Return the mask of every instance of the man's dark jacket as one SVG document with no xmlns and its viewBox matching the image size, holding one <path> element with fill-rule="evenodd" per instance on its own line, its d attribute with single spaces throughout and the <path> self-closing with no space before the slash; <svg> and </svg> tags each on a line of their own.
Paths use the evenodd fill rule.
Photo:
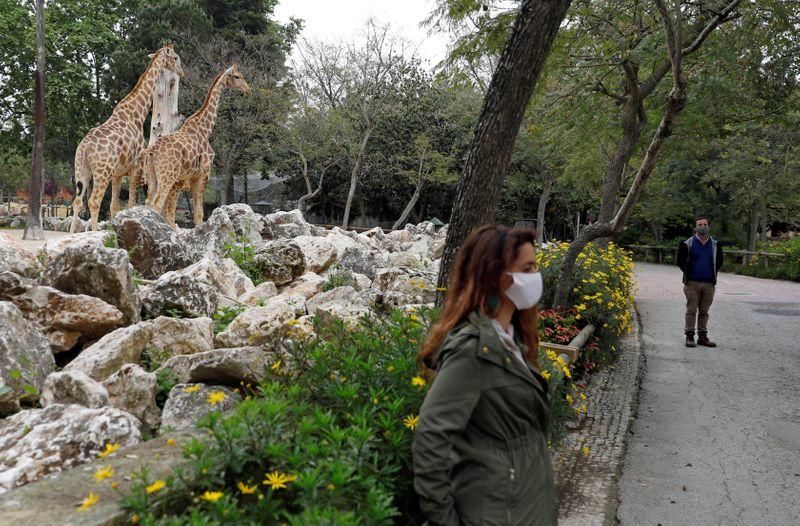
<svg viewBox="0 0 800 526">
<path fill-rule="evenodd" d="M 678 247 L 677 264 L 683 272 L 683 282 L 686 283 L 691 269 L 691 247 L 693 243 L 700 242 L 695 235 L 681 242 Z M 723 259 L 722 244 L 715 239 L 709 236 L 709 240 L 712 244 L 713 251 L 714 271 L 714 275 L 713 284 L 716 285 L 716 276 L 723 263 Z"/>
</svg>

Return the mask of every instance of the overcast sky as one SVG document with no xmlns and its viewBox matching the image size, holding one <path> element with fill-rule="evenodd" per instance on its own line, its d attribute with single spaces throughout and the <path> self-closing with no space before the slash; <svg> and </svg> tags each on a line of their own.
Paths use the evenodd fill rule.
<svg viewBox="0 0 800 526">
<path fill-rule="evenodd" d="M 364 27 L 367 19 L 373 17 L 381 23 L 390 23 L 393 31 L 398 32 L 415 46 L 419 57 L 430 62 L 428 67 L 432 67 L 447 56 L 447 37 L 443 35 L 427 35 L 427 29 L 419 27 L 420 22 L 427 18 L 434 7 L 434 0 L 281 0 L 275 10 L 276 19 L 283 22 L 288 21 L 290 17 L 304 19 L 304 27 L 301 37 L 328 41 L 340 39 L 348 41 L 356 37 Z"/>
</svg>

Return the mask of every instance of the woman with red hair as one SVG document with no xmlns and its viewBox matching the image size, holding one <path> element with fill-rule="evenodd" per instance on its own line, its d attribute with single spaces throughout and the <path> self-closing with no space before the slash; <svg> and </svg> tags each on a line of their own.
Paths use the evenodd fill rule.
<svg viewBox="0 0 800 526">
<path fill-rule="evenodd" d="M 418 358 L 420 366 L 435 376 L 421 409 L 413 444 L 414 484 L 430 526 L 513 525 L 551 525 L 557 523 L 552 469 L 546 434 L 549 411 L 548 383 L 538 372 L 537 304 L 542 294 L 542 280 L 535 263 L 535 231 L 528 229 L 511 229 L 501 226 L 484 226 L 473 232 L 459 250 L 441 316 L 431 329 Z"/>
</svg>

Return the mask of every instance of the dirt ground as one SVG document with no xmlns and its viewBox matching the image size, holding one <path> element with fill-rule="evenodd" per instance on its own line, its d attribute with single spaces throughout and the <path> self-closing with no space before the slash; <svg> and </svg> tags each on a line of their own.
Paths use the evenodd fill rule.
<svg viewBox="0 0 800 526">
<path fill-rule="evenodd" d="M 1 232 L 11 235 L 20 242 L 23 247 L 28 250 L 35 253 L 48 241 L 61 238 L 71 234 L 64 232 L 58 232 L 45 230 L 44 232 L 45 240 L 23 240 L 24 229 L 10 229 L 6 228 L 4 229 L 0 229 Z"/>
</svg>

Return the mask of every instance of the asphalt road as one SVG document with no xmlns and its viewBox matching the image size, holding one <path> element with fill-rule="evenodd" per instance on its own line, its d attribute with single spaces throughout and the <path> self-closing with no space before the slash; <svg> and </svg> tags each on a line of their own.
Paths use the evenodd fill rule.
<svg viewBox="0 0 800 526">
<path fill-rule="evenodd" d="M 800 525 L 800 283 L 760 279 L 721 273 L 710 314 L 709 337 L 718 343 L 718 348 L 684 348 L 682 327 L 684 307 L 680 270 L 672 266 L 638 264 L 636 270 L 639 286 L 637 302 L 645 348 L 646 370 L 641 385 L 637 420 L 633 425 L 619 487 L 618 519 L 621 525 Z"/>
</svg>

